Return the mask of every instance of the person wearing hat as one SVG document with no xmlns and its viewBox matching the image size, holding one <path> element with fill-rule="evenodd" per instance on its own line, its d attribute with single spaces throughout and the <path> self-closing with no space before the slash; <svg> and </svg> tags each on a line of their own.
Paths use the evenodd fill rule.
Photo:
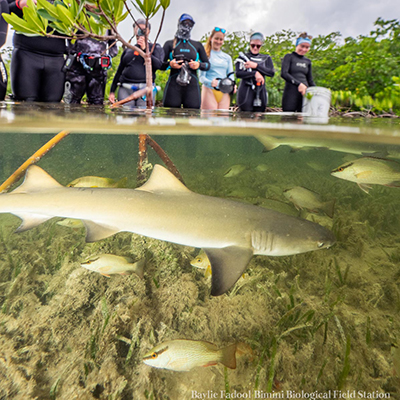
<svg viewBox="0 0 400 400">
<path fill-rule="evenodd" d="M 283 111 L 302 112 L 302 107 L 303 97 L 306 93 L 307 88 L 311 86 L 315 86 L 312 75 L 311 61 L 304 56 L 310 49 L 312 37 L 303 32 L 296 40 L 296 48 L 294 52 L 285 55 L 282 62 L 281 77 L 286 81 L 282 101 L 282 105 Z"/>
<path fill-rule="evenodd" d="M 221 50 L 224 41 L 226 30 L 219 27 L 214 27 L 204 46 L 211 65 L 209 71 L 200 71 L 200 81 L 202 84 L 202 92 L 201 109 L 228 109 L 230 104 L 230 94 L 234 92 L 235 86 L 235 82 L 229 77 L 233 76 L 233 68 L 231 56 Z"/>
<path fill-rule="evenodd" d="M 250 50 L 246 53 L 240 53 L 238 58 L 235 62 L 236 76 L 241 79 L 237 96 L 237 104 L 241 111 L 264 111 L 267 104 L 267 93 L 265 85 L 265 76 L 274 77 L 275 71 L 271 57 L 267 54 L 259 53 L 264 41 L 264 37 L 259 31 L 250 35 Z"/>
<path fill-rule="evenodd" d="M 174 39 L 167 41 L 164 45 L 164 57 L 163 70 L 170 69 L 170 75 L 164 90 L 164 94 L 163 103 L 164 107 L 181 108 L 179 107 L 198 109 L 200 108 L 201 102 L 200 88 L 197 74 L 197 70 L 206 71 L 211 67 L 203 45 L 199 42 L 191 39 L 191 31 L 195 23 L 192 17 L 188 14 L 182 14 L 178 21 L 178 28 Z"/>
<path fill-rule="evenodd" d="M 133 92 L 146 87 L 146 71 L 144 59 L 135 51 L 127 47 L 121 56 L 121 60 L 111 85 L 109 99 L 111 103 L 115 103 L 115 93 L 118 86 L 118 101 L 124 99 L 133 93 Z M 160 44 L 148 42 L 149 47 L 149 51 L 153 51 L 151 55 L 152 67 L 152 72 L 153 84 L 155 81 L 155 74 L 156 70 L 160 69 L 162 65 L 164 57 L 164 52 Z M 145 34 L 146 28 L 146 19 L 138 19 L 134 25 L 134 32 L 136 39 L 136 47 L 141 48 L 144 52 L 146 49 Z M 146 98 L 142 97 L 124 104 L 124 106 L 146 108 Z M 151 24 L 148 22 L 147 32 L 147 36 L 150 34 Z M 155 96 L 153 96 L 153 107 L 155 103 Z"/>
</svg>

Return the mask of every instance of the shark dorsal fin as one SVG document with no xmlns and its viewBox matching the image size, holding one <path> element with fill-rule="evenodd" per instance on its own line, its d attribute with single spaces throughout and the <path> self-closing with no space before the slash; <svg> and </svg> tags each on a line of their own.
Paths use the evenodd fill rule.
<svg viewBox="0 0 400 400">
<path fill-rule="evenodd" d="M 135 190 L 139 190 L 156 193 L 158 192 L 171 191 L 185 193 L 191 193 L 191 191 L 169 171 L 161 165 L 156 164 L 150 177 L 146 183 L 140 187 Z"/>
<path fill-rule="evenodd" d="M 35 165 L 32 165 L 27 169 L 23 183 L 19 187 L 12 192 L 15 193 L 30 193 L 38 191 L 45 189 L 50 189 L 64 187 L 60 184 L 46 172 L 41 168 Z"/>
</svg>

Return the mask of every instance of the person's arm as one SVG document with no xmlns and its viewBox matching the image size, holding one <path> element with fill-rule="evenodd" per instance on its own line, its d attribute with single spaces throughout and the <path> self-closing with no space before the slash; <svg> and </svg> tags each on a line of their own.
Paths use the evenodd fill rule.
<svg viewBox="0 0 400 400">
<path fill-rule="evenodd" d="M 198 50 L 199 58 L 199 69 L 202 71 L 208 71 L 210 68 L 210 63 L 207 55 L 205 51 L 204 46 L 200 43 L 198 43 L 197 52 Z"/>
<path fill-rule="evenodd" d="M 232 79 L 234 79 L 233 73 L 234 71 L 233 66 L 232 59 L 230 55 L 227 55 L 228 60 L 227 71 L 226 70 L 227 76 L 228 76 Z"/>
<path fill-rule="evenodd" d="M 309 87 L 314 86 L 316 86 L 315 82 L 314 82 L 312 74 L 312 71 L 311 60 L 309 66 L 308 70 L 307 75 L 306 74 L 308 85 Z"/>
<path fill-rule="evenodd" d="M 257 65 L 256 70 L 260 72 L 263 76 L 273 77 L 275 73 L 275 72 L 272 60 L 270 56 L 268 56 L 263 62 Z"/>
<path fill-rule="evenodd" d="M 127 54 L 127 50 L 124 50 L 123 54 L 121 56 L 120 63 L 116 72 L 114 76 L 113 81 L 110 88 L 110 93 L 115 93 L 116 90 L 119 82 L 120 82 L 120 78 L 123 70 L 125 69 L 126 63 Z"/>
<path fill-rule="evenodd" d="M 151 56 L 152 64 L 152 68 L 153 72 L 162 68 L 163 64 L 164 56 L 164 52 L 163 48 L 159 45 L 157 44 L 153 44 L 154 48 L 154 50 Z"/>
<path fill-rule="evenodd" d="M 22 4 L 20 4 L 20 1 L 16 0 L 8 0 L 9 11 L 10 15 L 11 13 L 15 13 L 18 17 L 22 17 L 23 15 L 22 8 Z M 25 4 L 26 6 L 26 2 L 25 0 Z"/>
<path fill-rule="evenodd" d="M 169 62 L 170 64 L 170 54 L 172 51 L 172 41 L 166 41 L 163 47 L 164 55 L 164 59 L 162 64 L 160 68 L 162 70 L 166 70 L 170 67 Z"/>
<path fill-rule="evenodd" d="M 207 86 L 211 86 L 211 84 L 212 80 L 208 79 L 206 75 L 207 75 L 207 71 L 204 71 L 200 70 L 199 75 L 199 81 Z"/>
<path fill-rule="evenodd" d="M 5 44 L 7 36 L 8 29 L 8 25 L 6 21 L 4 19 L 1 14 L 4 13 L 9 13 L 9 8 L 7 0 L 0 0 L 0 48 Z"/>
<path fill-rule="evenodd" d="M 284 56 L 282 63 L 281 73 L 281 77 L 286 81 L 296 86 L 299 86 L 301 82 L 295 79 L 289 72 L 291 56 L 291 54 L 288 54 Z"/>
<path fill-rule="evenodd" d="M 249 71 L 247 68 L 243 67 L 243 63 L 241 61 L 237 61 L 240 59 L 241 60 L 240 56 L 239 58 L 235 63 L 236 77 L 242 79 L 251 79 L 255 77 L 255 75 L 256 71 L 254 70 Z"/>
</svg>

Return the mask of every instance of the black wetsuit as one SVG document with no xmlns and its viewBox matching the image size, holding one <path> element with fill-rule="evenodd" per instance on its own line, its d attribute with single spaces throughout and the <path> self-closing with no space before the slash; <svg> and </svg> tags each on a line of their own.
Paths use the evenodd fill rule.
<svg viewBox="0 0 400 400">
<path fill-rule="evenodd" d="M 285 55 L 282 62 L 281 74 L 282 78 L 286 80 L 282 101 L 282 105 L 283 111 L 293 111 L 302 112 L 303 95 L 298 91 L 298 86 L 302 83 L 308 87 L 315 86 L 312 76 L 311 63 L 310 59 L 309 59 L 304 56 L 299 55 L 295 52 Z"/>
<path fill-rule="evenodd" d="M 139 89 L 146 86 L 146 71 L 143 57 L 131 49 L 127 48 L 122 54 L 121 59 L 109 92 L 114 94 L 119 84 L 118 95 L 118 100 L 121 100 L 127 97 L 135 91 L 121 85 L 125 84 L 134 85 Z M 151 57 L 152 65 L 152 72 L 153 82 L 155 82 L 155 72 L 162 67 L 164 56 L 164 52 L 162 48 L 159 44 L 156 44 Z M 145 98 L 141 98 L 133 101 L 126 104 L 133 107 L 136 106 L 145 106 Z M 149 50 L 151 51 L 154 45 L 149 42 Z M 139 47 L 138 44 L 135 45 Z"/>
<path fill-rule="evenodd" d="M 64 81 L 65 75 L 62 70 L 64 63 L 64 55 L 66 51 L 65 39 L 53 38 L 48 38 L 40 36 L 29 37 L 19 33 L 15 33 L 13 37 L 13 44 L 14 48 L 11 61 L 11 81 L 13 93 L 16 100 L 49 102 L 60 102 L 64 91 Z M 18 8 L 13 0 L 8 0 L 10 11 L 22 17 L 22 10 Z"/>
<path fill-rule="evenodd" d="M 189 68 L 191 79 L 190 83 L 184 87 L 175 82 L 181 70 L 177 69 L 171 68 L 169 78 L 165 87 L 163 103 L 164 107 L 180 108 L 182 106 L 185 108 L 199 109 L 201 104 L 201 96 L 198 78 L 196 70 Z M 207 55 L 203 46 L 200 42 L 194 41 L 190 39 L 176 39 L 176 44 L 174 47 L 174 40 L 167 41 L 164 45 L 164 52 L 165 56 L 164 60 L 163 69 L 165 70 L 169 68 L 169 62 L 173 59 L 177 57 L 189 62 L 191 60 L 200 62 L 199 70 L 206 71 L 210 68 L 210 64 Z"/>
<path fill-rule="evenodd" d="M 7 37 L 8 25 L 4 19 L 1 15 L 3 13 L 9 13 L 9 8 L 7 0 L 0 0 L 0 48 L 5 44 Z M 0 53 L 0 101 L 4 100 L 6 92 L 7 86 L 8 77 L 7 76 L 7 72 L 3 61 Z"/>
<path fill-rule="evenodd" d="M 257 83 L 255 77 L 257 71 L 265 78 L 266 76 L 273 77 L 275 72 L 272 60 L 270 56 L 266 54 L 259 54 L 255 55 L 249 51 L 245 55 L 249 60 L 258 64 L 257 68 L 253 69 L 250 71 L 244 67 L 242 62 L 239 60 L 248 61 L 244 58 L 239 56 L 235 63 L 236 76 L 241 79 L 237 95 L 237 104 L 241 111 L 264 111 L 267 104 L 267 93 L 265 84 L 258 87 L 257 89 Z M 261 101 L 261 106 L 254 106 L 254 100 L 256 99 L 257 91 L 259 91 L 259 97 Z"/>
<path fill-rule="evenodd" d="M 107 62 L 111 67 L 111 57 L 117 56 L 118 49 L 113 40 L 106 42 L 88 38 L 85 39 L 77 40 L 74 44 L 68 43 L 68 53 L 74 56 L 74 60 L 71 66 L 66 73 L 66 81 L 70 83 L 68 99 L 64 98 L 66 102 L 74 104 L 80 104 L 82 98 L 85 93 L 87 94 L 87 100 L 89 104 L 93 104 L 102 105 L 104 101 L 104 96 L 107 77 Z M 107 55 L 107 46 L 112 46 L 109 50 Z M 87 66 L 86 70 L 83 65 Z"/>
</svg>

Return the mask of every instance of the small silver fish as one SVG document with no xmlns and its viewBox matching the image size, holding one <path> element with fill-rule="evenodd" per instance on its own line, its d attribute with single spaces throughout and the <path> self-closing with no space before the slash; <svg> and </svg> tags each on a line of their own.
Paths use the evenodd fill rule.
<svg viewBox="0 0 400 400">
<path fill-rule="evenodd" d="M 400 163 L 392 160 L 372 157 L 364 157 L 343 164 L 331 172 L 331 175 L 336 177 L 342 179 L 357 183 L 361 190 L 368 193 L 371 188 L 372 187 L 368 185 L 375 184 L 393 187 L 400 187 Z"/>
<path fill-rule="evenodd" d="M 221 363 L 227 367 L 232 369 L 236 369 L 236 344 L 230 345 L 224 348 L 220 349 L 214 344 L 209 342 L 192 340 L 179 339 L 165 342 L 154 347 L 151 351 L 144 355 L 143 362 L 152 367 L 166 369 L 176 371 L 188 371 L 195 367 L 205 367 Z"/>
<path fill-rule="evenodd" d="M 69 183 L 66 187 L 82 187 L 99 188 L 103 187 L 106 188 L 110 188 L 114 187 L 119 188 L 125 188 L 127 181 L 127 176 L 118 181 L 112 180 L 114 179 L 95 176 L 85 176 L 76 179 Z"/>
<path fill-rule="evenodd" d="M 238 175 L 248 168 L 247 167 L 243 165 L 239 164 L 231 166 L 224 174 L 224 177 L 233 177 Z"/>
<path fill-rule="evenodd" d="M 328 201 L 324 202 L 319 194 L 308 189 L 300 186 L 295 187 L 284 191 L 284 196 L 290 201 L 294 204 L 297 209 L 306 209 L 311 212 L 318 212 L 318 210 L 322 211 L 331 218 L 333 218 L 334 211 L 335 199 Z"/>
<path fill-rule="evenodd" d="M 94 272 L 97 272 L 104 276 L 109 277 L 114 274 L 125 275 L 129 275 L 132 271 L 142 279 L 144 274 L 145 258 L 143 258 L 133 263 L 132 259 L 126 257 L 118 256 L 110 254 L 101 254 L 101 255 L 92 257 L 87 260 L 81 264 L 82 267 Z"/>
</svg>

